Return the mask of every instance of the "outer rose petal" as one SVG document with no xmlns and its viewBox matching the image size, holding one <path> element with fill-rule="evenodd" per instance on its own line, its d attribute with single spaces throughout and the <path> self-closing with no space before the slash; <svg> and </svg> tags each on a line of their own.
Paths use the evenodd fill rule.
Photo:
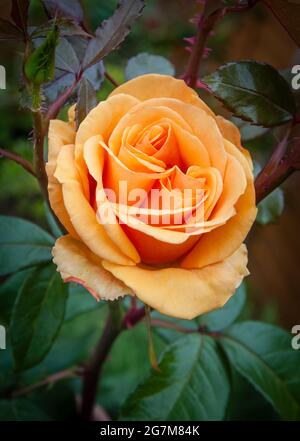
<svg viewBox="0 0 300 441">
<path fill-rule="evenodd" d="M 247 261 L 247 251 L 245 245 L 241 245 L 237 251 L 225 260 L 198 270 L 188 270 L 177 268 L 170 268 L 157 270 L 153 270 L 139 267 L 127 267 L 116 265 L 106 261 L 102 262 L 104 268 L 111 272 L 115 277 L 121 280 L 134 291 L 137 296 L 144 302 L 162 313 L 172 316 L 185 319 L 192 319 L 197 316 L 211 310 L 222 306 L 227 302 L 248 272 L 246 267 Z"/>
<path fill-rule="evenodd" d="M 74 281 L 83 285 L 98 300 L 102 299 L 113 300 L 121 296 L 122 297 L 127 294 L 131 294 L 131 290 L 120 281 L 116 279 L 107 271 L 101 265 L 101 260 L 88 249 L 83 243 L 78 241 L 67 235 L 58 239 L 52 251 L 53 257 L 53 261 L 56 265 L 62 277 L 65 282 Z"/>
<path fill-rule="evenodd" d="M 188 104 L 192 104 L 202 109 L 211 116 L 215 115 L 208 106 L 201 100 L 196 92 L 192 88 L 188 87 L 184 81 L 176 79 L 170 76 L 157 74 L 147 74 L 135 78 L 125 83 L 114 89 L 110 96 L 114 96 L 123 93 L 133 96 L 142 101 L 154 98 L 174 98 Z"/>
<path fill-rule="evenodd" d="M 62 189 L 64 204 L 74 227 L 81 239 L 98 257 L 107 259 L 125 265 L 134 265 L 134 263 L 128 256 L 124 255 L 114 242 L 108 236 L 103 226 L 97 222 L 96 214 L 84 194 L 79 176 L 75 165 L 74 154 L 74 146 L 63 146 L 60 151 L 57 161 L 57 167 L 55 176 L 62 185 Z"/>
<path fill-rule="evenodd" d="M 61 185 L 55 177 L 54 175 L 56 168 L 58 155 L 63 145 L 74 144 L 76 132 L 72 120 L 68 123 L 58 120 L 51 120 L 49 126 L 48 157 L 48 161 L 46 165 L 46 169 L 48 177 L 48 190 L 50 203 L 53 210 L 60 221 L 72 236 L 78 238 L 77 234 L 73 227 L 68 214 L 64 206 L 62 194 Z"/>
<path fill-rule="evenodd" d="M 99 142 L 102 136 L 94 136 L 87 141 L 84 146 L 84 157 L 90 173 L 97 183 L 96 192 L 96 201 L 98 201 L 98 196 L 103 201 L 103 196 L 107 202 L 107 199 L 103 187 L 102 177 L 105 159 L 103 150 L 99 148 Z M 110 209 L 110 218 L 113 222 L 104 224 L 103 226 L 106 232 L 111 239 L 118 247 L 121 251 L 136 263 L 140 263 L 140 257 L 137 251 L 124 232 L 115 217 L 112 218 L 113 214 L 109 201 L 106 205 L 107 209 Z"/>
<path fill-rule="evenodd" d="M 215 118 L 219 128 L 224 138 L 226 139 L 239 148 L 242 152 L 252 167 L 252 163 L 251 156 L 248 150 L 244 149 L 241 144 L 241 137 L 239 129 L 230 121 L 226 119 L 219 115 L 215 117 Z"/>
</svg>

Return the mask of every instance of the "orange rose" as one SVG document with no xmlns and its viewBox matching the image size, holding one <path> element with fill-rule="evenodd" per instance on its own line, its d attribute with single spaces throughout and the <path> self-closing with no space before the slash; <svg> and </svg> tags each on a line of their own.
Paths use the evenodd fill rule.
<svg viewBox="0 0 300 441">
<path fill-rule="evenodd" d="M 164 75 L 144 75 L 128 82 L 115 89 L 112 94 L 89 113 L 76 132 L 73 109 L 69 113 L 69 122 L 51 121 L 49 131 L 49 156 L 47 167 L 51 207 L 70 234 L 57 240 L 52 254 L 63 280 L 80 282 L 98 299 L 114 299 L 125 294 L 135 295 L 145 303 L 167 315 L 189 319 L 223 305 L 231 296 L 247 274 L 247 250 L 243 242 L 256 216 L 255 195 L 251 159 L 249 153 L 241 147 L 239 131 L 232 123 L 213 113 L 191 88 L 182 81 Z"/>
</svg>

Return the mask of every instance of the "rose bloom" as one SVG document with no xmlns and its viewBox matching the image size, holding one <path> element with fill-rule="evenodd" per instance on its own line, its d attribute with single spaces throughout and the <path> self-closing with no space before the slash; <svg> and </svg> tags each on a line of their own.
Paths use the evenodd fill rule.
<svg viewBox="0 0 300 441">
<path fill-rule="evenodd" d="M 47 166 L 49 196 L 52 208 L 69 234 L 58 239 L 53 250 L 54 261 L 64 281 L 74 281 L 82 284 L 95 298 L 112 300 L 126 294 L 135 295 L 146 304 L 167 315 L 188 319 L 222 306 L 230 298 L 247 274 L 247 250 L 243 242 L 256 216 L 254 181 L 250 155 L 241 145 L 239 132 L 235 125 L 220 116 L 216 116 L 191 88 L 182 81 L 168 76 L 151 74 L 138 77 L 116 88 L 109 97 L 90 112 L 76 131 L 73 107 L 69 112 L 69 122 L 51 120 L 49 131 L 49 156 Z M 146 197 L 154 190 L 159 191 L 160 198 Z"/>
</svg>

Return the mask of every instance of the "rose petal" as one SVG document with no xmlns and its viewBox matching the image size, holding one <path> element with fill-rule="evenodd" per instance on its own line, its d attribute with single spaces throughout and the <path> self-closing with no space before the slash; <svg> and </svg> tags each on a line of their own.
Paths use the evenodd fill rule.
<svg viewBox="0 0 300 441">
<path fill-rule="evenodd" d="M 110 210 L 109 216 L 110 222 L 103 224 L 105 231 L 110 238 L 124 254 L 137 263 L 140 262 L 139 254 L 124 232 L 119 224 L 107 199 L 103 188 L 102 177 L 104 165 L 104 151 L 99 148 L 99 142 L 101 139 L 101 135 L 90 138 L 84 145 L 84 158 L 90 173 L 97 182 L 96 195 L 96 201 L 105 199 L 107 201 L 106 208 Z"/>
<path fill-rule="evenodd" d="M 247 186 L 245 192 L 239 199 L 235 206 L 236 213 L 226 224 L 203 236 L 189 254 L 181 261 L 181 268 L 201 268 L 222 260 L 231 255 L 240 245 L 244 240 L 250 229 L 255 219 L 257 211 L 255 204 L 255 196 L 254 179 L 248 162 L 241 152 L 232 144 L 226 140 L 225 145 L 226 150 L 240 161 L 244 169 L 247 180 Z"/>
<path fill-rule="evenodd" d="M 219 115 L 215 117 L 215 118 L 219 128 L 224 138 L 225 138 L 241 150 L 244 155 L 249 163 L 250 167 L 252 164 L 251 156 L 248 150 L 244 149 L 241 144 L 241 137 L 239 129 L 230 121 L 226 119 Z"/>
<path fill-rule="evenodd" d="M 123 115 L 124 115 L 134 106 L 140 102 L 137 99 L 129 95 L 118 95 L 120 96 L 113 97 L 101 102 L 91 111 L 89 113 L 80 125 L 77 131 L 75 145 L 75 158 L 81 178 L 85 194 L 88 199 L 89 193 L 86 169 L 83 157 L 83 144 L 91 137 L 100 134 L 106 143 L 113 129 Z"/>
<path fill-rule="evenodd" d="M 104 269 L 101 264 L 101 260 L 88 249 L 83 243 L 78 241 L 67 235 L 58 239 L 52 251 L 53 257 L 53 262 L 57 265 L 57 269 L 61 274 L 64 281 L 69 282 L 73 281 L 82 284 L 98 300 L 102 299 L 109 300 L 114 300 L 127 294 L 132 294 L 131 290 L 118 280 L 109 272 Z"/>
<path fill-rule="evenodd" d="M 109 271 L 117 278 L 121 280 L 134 291 L 138 298 L 148 305 L 164 314 L 185 319 L 192 319 L 197 316 L 211 310 L 222 306 L 227 302 L 248 272 L 246 267 L 247 263 L 247 251 L 245 245 L 241 245 L 238 250 L 225 260 L 202 269 L 188 270 L 178 268 L 154 269 L 149 269 L 138 267 L 126 267 L 117 265 L 104 261 L 102 266 Z"/>
<path fill-rule="evenodd" d="M 190 104 L 171 98 L 157 98 L 155 99 L 150 99 L 139 104 L 132 108 L 131 112 L 141 114 L 143 113 L 143 108 L 153 107 L 153 109 L 160 108 L 167 108 L 177 115 L 177 120 L 179 116 L 182 118 L 187 126 L 179 124 L 174 120 L 172 121 L 198 138 L 204 146 L 210 159 L 210 165 L 219 169 L 222 175 L 224 174 L 226 163 L 226 154 L 222 135 L 214 117 L 208 114 L 202 109 Z"/>
<path fill-rule="evenodd" d="M 51 120 L 49 125 L 48 140 L 48 161 L 46 165 L 46 170 L 48 178 L 48 189 L 50 205 L 57 217 L 67 230 L 72 236 L 78 238 L 78 236 L 71 223 L 67 212 L 64 206 L 62 194 L 61 185 L 55 177 L 54 175 L 56 168 L 57 157 L 63 145 L 74 144 L 76 132 L 73 124 L 64 122 L 59 120 Z"/>
<path fill-rule="evenodd" d="M 123 254 L 113 241 L 108 236 L 103 226 L 97 222 L 96 214 L 84 195 L 80 179 L 75 165 L 74 154 L 74 148 L 71 146 L 63 146 L 57 158 L 57 167 L 55 176 L 62 185 L 62 189 L 64 204 L 74 228 L 82 240 L 98 257 L 108 259 L 120 264 L 129 265 L 134 265 L 133 261 Z"/>
<path fill-rule="evenodd" d="M 114 89 L 110 96 L 114 96 L 123 93 L 133 96 L 142 101 L 154 98 L 174 98 L 185 103 L 191 104 L 203 110 L 209 115 L 214 116 L 214 115 L 210 108 L 204 103 L 193 89 L 187 86 L 183 80 L 176 79 L 170 76 L 157 74 L 147 74 L 135 78 L 125 83 Z"/>
</svg>

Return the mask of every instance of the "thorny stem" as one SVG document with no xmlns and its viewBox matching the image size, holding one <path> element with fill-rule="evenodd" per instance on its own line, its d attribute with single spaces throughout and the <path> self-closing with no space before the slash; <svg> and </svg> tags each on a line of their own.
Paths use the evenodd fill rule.
<svg viewBox="0 0 300 441">
<path fill-rule="evenodd" d="M 95 403 L 98 383 L 103 365 L 116 339 L 121 332 L 131 326 L 133 326 L 143 318 L 145 314 L 145 307 L 128 311 L 124 318 L 122 318 L 120 303 L 117 299 L 116 301 L 108 301 L 109 309 L 109 314 L 101 337 L 85 369 L 85 372 L 83 376 L 83 386 L 82 399 L 81 418 L 86 421 L 91 421 L 93 414 L 93 410 Z"/>
<path fill-rule="evenodd" d="M 90 421 L 92 418 L 94 405 L 96 400 L 97 385 L 98 385 L 100 375 L 103 364 L 115 341 L 122 329 L 122 321 L 119 301 L 108 301 L 109 309 L 109 313 L 102 335 L 98 344 L 95 349 L 93 356 L 90 359 L 84 373 L 83 380 L 82 405 L 81 412 L 81 418 L 86 421 Z"/>
<path fill-rule="evenodd" d="M 45 168 L 44 153 L 44 137 L 43 118 L 40 110 L 32 112 L 34 124 L 34 167 L 35 173 L 40 185 L 43 195 L 48 203 L 48 195 L 47 186 L 48 182 Z"/>
<path fill-rule="evenodd" d="M 197 85 L 200 66 L 204 53 L 207 41 L 214 27 L 220 18 L 224 17 L 227 13 L 247 11 L 257 4 L 261 0 L 249 0 L 246 5 L 238 5 L 216 9 L 216 11 L 206 16 L 205 12 L 209 4 L 209 0 L 204 0 L 203 11 L 197 23 L 197 31 L 195 39 L 188 62 L 186 70 L 182 77 L 190 87 L 195 88 Z"/>
<path fill-rule="evenodd" d="M 20 165 L 28 172 L 35 177 L 36 177 L 36 175 L 32 165 L 31 162 L 30 162 L 24 158 L 14 153 L 1 148 L 0 149 L 0 157 L 4 157 L 9 159 L 12 160 Z"/>
<path fill-rule="evenodd" d="M 199 70 L 201 61 L 206 45 L 206 43 L 213 28 L 216 23 L 222 14 L 222 9 L 220 9 L 211 14 L 207 18 L 202 14 L 199 20 L 195 43 L 194 43 L 188 62 L 187 66 L 186 71 L 183 76 L 183 78 L 189 86 L 195 88 L 197 83 Z"/>
<path fill-rule="evenodd" d="M 68 88 L 66 90 L 49 108 L 46 114 L 45 118 L 47 122 L 48 123 L 51 119 L 55 119 L 57 116 L 62 107 L 66 102 L 73 92 L 79 83 L 81 79 L 82 73 L 80 73 L 76 78 L 71 86 Z"/>
<path fill-rule="evenodd" d="M 270 160 L 257 177 L 255 182 L 256 196 L 256 202 L 259 203 L 275 189 L 279 186 L 295 171 L 300 169 L 300 142 L 299 140 L 284 152 L 280 159 L 277 158 L 278 154 L 282 148 L 281 142 L 275 150 Z M 275 157 L 276 161 L 273 161 Z M 274 162 L 276 162 L 276 168 Z"/>
</svg>

